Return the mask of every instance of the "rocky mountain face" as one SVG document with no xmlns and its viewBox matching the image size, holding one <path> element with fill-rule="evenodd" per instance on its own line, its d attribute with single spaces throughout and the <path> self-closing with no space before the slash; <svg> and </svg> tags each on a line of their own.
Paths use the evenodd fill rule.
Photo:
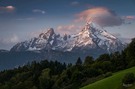
<svg viewBox="0 0 135 89">
<path fill-rule="evenodd" d="M 97 24 L 92 22 L 87 22 L 83 29 L 79 33 L 71 35 L 68 35 L 66 34 L 63 36 L 60 35 L 55 33 L 53 29 L 53 28 L 48 29 L 48 31 L 44 33 L 39 34 L 39 36 L 23 42 L 16 44 L 12 49 L 11 47 L 11 51 L 27 51 L 44 50 L 52 50 L 64 52 L 74 52 L 83 51 L 81 52 L 93 50 L 98 50 L 110 53 L 111 52 L 119 51 L 123 49 L 125 45 L 116 37 L 106 31 L 101 27 Z"/>
<path fill-rule="evenodd" d="M 109 53 L 117 51 L 121 51 L 125 46 L 119 39 L 106 31 L 103 28 L 96 24 L 92 22 L 87 22 L 83 29 L 78 33 L 77 34 L 69 35 L 65 34 L 64 36 L 59 35 L 54 32 L 53 28 L 48 29 L 48 31 L 43 33 L 39 34 L 39 36 L 23 42 L 18 43 L 14 46 L 12 47 L 10 51 L 1 50 L 0 53 L 0 70 L 12 68 L 20 66 L 25 64 L 34 60 L 36 61 L 45 60 L 43 59 L 52 60 L 56 60 L 62 62 L 71 63 L 75 63 L 78 57 L 81 57 L 82 61 L 86 56 L 90 55 L 94 57 L 98 57 L 101 54 L 105 53 Z"/>
</svg>

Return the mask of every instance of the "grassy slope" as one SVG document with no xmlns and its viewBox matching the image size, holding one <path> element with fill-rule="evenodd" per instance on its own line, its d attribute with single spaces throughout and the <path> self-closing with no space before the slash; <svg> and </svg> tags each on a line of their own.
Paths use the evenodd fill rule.
<svg viewBox="0 0 135 89">
<path fill-rule="evenodd" d="M 127 69 L 116 73 L 114 74 L 110 77 L 103 79 L 92 84 L 86 86 L 80 89 L 120 89 L 121 85 L 121 83 L 122 79 L 125 74 L 125 73 L 129 72 L 133 72 L 135 75 L 135 67 L 134 67 Z M 132 87 L 128 89 L 135 89 L 135 86 Z"/>
<path fill-rule="evenodd" d="M 135 85 L 134 83 L 134 86 L 133 86 L 130 88 L 127 89 L 135 89 Z"/>
</svg>

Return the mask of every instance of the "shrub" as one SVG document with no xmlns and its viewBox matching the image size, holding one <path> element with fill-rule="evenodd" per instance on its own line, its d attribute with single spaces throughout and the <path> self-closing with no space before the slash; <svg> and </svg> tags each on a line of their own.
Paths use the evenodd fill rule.
<svg viewBox="0 0 135 89">
<path fill-rule="evenodd" d="M 125 75 L 122 80 L 123 84 L 133 84 L 135 82 L 135 78 L 134 73 L 129 73 L 125 74 Z"/>
<path fill-rule="evenodd" d="M 112 72 L 108 72 L 103 76 L 106 77 L 112 76 Z"/>
</svg>

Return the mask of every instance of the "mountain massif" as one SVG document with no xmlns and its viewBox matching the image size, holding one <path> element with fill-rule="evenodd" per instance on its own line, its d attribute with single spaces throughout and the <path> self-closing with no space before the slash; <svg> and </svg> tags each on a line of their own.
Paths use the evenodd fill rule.
<svg viewBox="0 0 135 89">
<path fill-rule="evenodd" d="M 72 35 L 68 35 L 66 34 L 63 36 L 60 35 L 55 33 L 53 28 L 48 29 L 48 31 L 44 33 L 39 34 L 39 36 L 23 42 L 17 44 L 10 50 L 13 51 L 27 51 L 44 50 L 53 50 L 65 52 L 78 52 L 78 50 L 85 51 L 89 51 L 94 49 L 95 50 L 100 50 L 106 52 L 112 52 L 122 50 L 124 46 L 120 40 L 116 37 L 109 33 L 97 24 L 93 22 L 87 22 L 84 28 L 79 33 Z"/>
<path fill-rule="evenodd" d="M 23 65 L 23 64 L 34 60 L 39 61 L 44 59 L 53 60 L 57 60 L 61 62 L 72 63 L 74 63 L 79 56 L 82 59 L 89 55 L 95 57 L 95 58 L 104 53 L 111 53 L 116 51 L 120 51 L 125 48 L 126 45 L 121 42 L 118 38 L 113 35 L 109 33 L 100 26 L 97 24 L 93 22 L 87 22 L 84 27 L 79 33 L 71 35 L 68 35 L 66 34 L 62 36 L 58 34 L 55 33 L 53 28 L 48 29 L 47 32 L 42 33 L 37 37 L 35 37 L 29 40 L 27 40 L 23 42 L 18 43 L 14 46 L 12 47 L 10 51 L 0 51 L 0 59 L 1 67 L 0 71 L 2 69 L 12 68 L 19 65 Z M 9 62 L 10 59 L 10 64 Z"/>
</svg>

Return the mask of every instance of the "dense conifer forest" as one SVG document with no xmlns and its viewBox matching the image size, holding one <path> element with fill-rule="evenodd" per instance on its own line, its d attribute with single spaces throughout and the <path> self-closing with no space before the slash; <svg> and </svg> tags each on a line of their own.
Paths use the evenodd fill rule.
<svg viewBox="0 0 135 89">
<path fill-rule="evenodd" d="M 0 89 L 77 89 L 86 85 L 102 79 L 110 76 L 115 72 L 129 68 L 135 66 L 135 39 L 132 39 L 132 42 L 121 52 L 117 52 L 109 54 L 103 54 L 98 57 L 99 58 L 94 59 L 92 56 L 88 55 L 84 60 L 78 57 L 75 64 L 70 64 L 72 63 L 67 64 L 65 63 L 61 63 L 57 61 L 53 61 L 43 60 L 39 62 L 34 61 L 23 66 L 18 67 L 10 70 L 5 70 L 0 72 Z"/>
</svg>

